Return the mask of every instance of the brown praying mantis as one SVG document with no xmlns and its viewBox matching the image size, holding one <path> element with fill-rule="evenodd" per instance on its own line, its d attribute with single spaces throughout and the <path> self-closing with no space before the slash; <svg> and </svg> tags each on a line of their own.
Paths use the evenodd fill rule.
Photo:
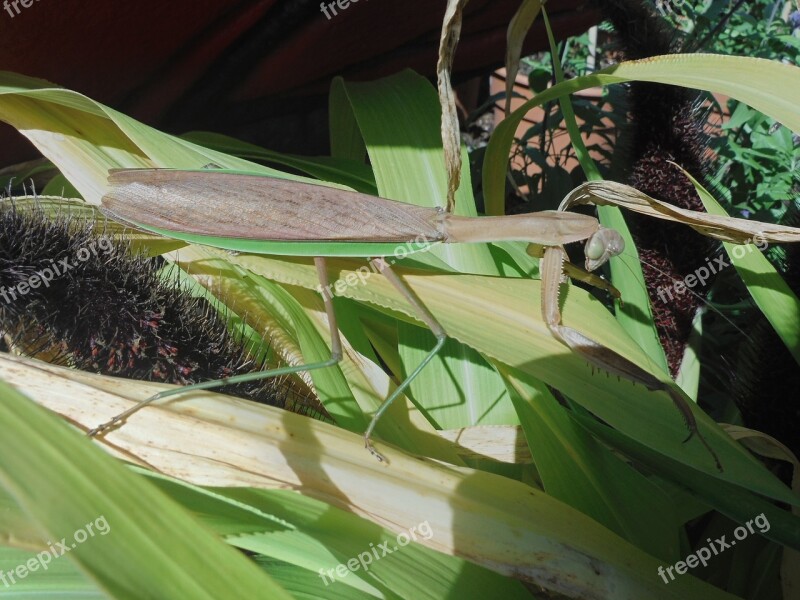
<svg viewBox="0 0 800 600">
<path fill-rule="evenodd" d="M 103 432 L 154 401 L 178 394 L 334 366 L 342 359 L 342 348 L 326 270 L 326 257 L 365 257 L 392 285 L 412 307 L 414 314 L 436 335 L 436 344 L 407 378 L 392 391 L 375 412 L 364 434 L 365 447 L 380 460 L 385 459 L 373 446 L 371 437 L 378 420 L 443 347 L 449 334 L 384 259 L 403 244 L 414 252 L 438 244 L 513 241 L 532 243 L 541 259 L 542 316 L 553 336 L 595 366 L 655 390 L 666 390 L 679 410 L 690 433 L 686 441 L 696 434 L 721 468 L 717 456 L 699 432 L 692 411 L 679 394 L 637 365 L 561 323 L 559 288 L 567 275 L 616 293 L 604 279 L 590 273 L 624 250 L 624 241 L 617 231 L 601 227 L 597 219 L 583 214 L 553 211 L 492 217 L 461 217 L 440 208 L 422 207 L 346 190 L 277 178 L 224 170 L 120 169 L 111 171 L 108 180 L 111 191 L 102 198 L 102 211 L 112 218 L 167 237 L 241 252 L 314 257 L 330 331 L 331 356 L 325 361 L 233 376 L 159 392 L 90 431 L 89 436 Z M 567 262 L 563 244 L 584 241 L 585 270 Z"/>
</svg>

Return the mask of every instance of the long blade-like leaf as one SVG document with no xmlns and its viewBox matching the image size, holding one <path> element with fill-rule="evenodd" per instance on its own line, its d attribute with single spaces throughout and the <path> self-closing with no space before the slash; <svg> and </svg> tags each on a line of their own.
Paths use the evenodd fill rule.
<svg viewBox="0 0 800 600">
<path fill-rule="evenodd" d="M 125 426 L 106 435 L 110 450 L 200 485 L 293 488 L 344 509 L 362 514 L 400 534 L 426 519 L 434 535 L 417 541 L 435 550 L 462 556 L 504 574 L 521 578 L 566 595 L 600 600 L 612 596 L 621 600 L 640 600 L 644 598 L 734 600 L 730 595 L 687 575 L 666 586 L 656 575 L 660 561 L 640 551 L 578 511 L 529 486 L 500 476 L 425 460 L 382 446 L 389 464 L 373 461 L 363 448 L 363 438 L 333 426 L 272 408 L 204 392 L 183 403 L 171 403 L 167 408 L 143 410 L 130 417 Z M 121 397 L 71 380 L 70 370 L 48 366 L 43 369 L 51 377 L 31 377 L 31 361 L 0 359 L 0 374 L 42 403 L 86 427 L 130 402 Z M 162 387 L 128 382 L 125 389 L 146 388 Z M 230 590 L 232 573 L 218 579 Z M 126 542 L 139 537 L 133 534 L 124 536 Z M 259 597 L 256 591 L 238 597 Z M 24 464 L 26 456 L 14 460 Z M 62 459 L 69 466 L 71 456 Z"/>
<path fill-rule="evenodd" d="M 288 595 L 242 556 L 213 536 L 167 498 L 93 446 L 84 438 L 5 383 L 0 382 L 0 484 L 35 522 L 42 534 L 41 547 L 44 551 L 53 540 L 66 540 L 67 545 L 49 554 L 50 560 L 71 560 L 116 599 L 159 597 L 168 588 L 175 597 L 204 598 L 257 597 L 265 592 L 274 598 L 290 599 Z"/>
</svg>

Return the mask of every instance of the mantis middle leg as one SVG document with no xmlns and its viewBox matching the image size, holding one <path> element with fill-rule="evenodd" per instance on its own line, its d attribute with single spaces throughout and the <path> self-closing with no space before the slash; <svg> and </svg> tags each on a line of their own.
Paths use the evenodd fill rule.
<svg viewBox="0 0 800 600">
<path fill-rule="evenodd" d="M 202 382 L 162 391 L 141 401 L 108 421 L 87 432 L 89 436 L 95 436 L 104 432 L 118 424 L 136 412 L 158 400 L 198 390 L 206 390 L 279 376 L 325 368 L 336 365 L 342 358 L 342 346 L 331 296 L 325 259 L 320 256 L 314 259 L 330 330 L 331 344 L 331 355 L 329 359 L 321 362 L 280 368 L 264 371 L 258 371 L 215 380 Z"/>
<path fill-rule="evenodd" d="M 378 421 L 397 397 L 401 395 L 424 368 L 435 356 L 441 349 L 447 338 L 447 334 L 442 326 L 416 296 L 413 292 L 400 278 L 382 258 L 372 259 L 371 264 L 384 275 L 395 288 L 409 303 L 418 317 L 427 325 L 434 334 L 437 340 L 434 347 L 413 371 L 383 402 L 375 412 L 364 435 L 365 447 L 379 460 L 383 462 L 384 458 L 374 447 L 371 440 L 372 433 Z"/>
</svg>

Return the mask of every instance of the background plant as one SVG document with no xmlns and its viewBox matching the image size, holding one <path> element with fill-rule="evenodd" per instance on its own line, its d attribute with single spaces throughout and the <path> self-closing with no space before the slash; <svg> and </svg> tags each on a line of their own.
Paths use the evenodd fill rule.
<svg viewBox="0 0 800 600">
<path fill-rule="evenodd" d="M 738 215 L 764 220 L 780 220 L 800 191 L 800 137 L 772 118 L 732 98 L 722 106 L 711 95 L 703 94 L 698 97 L 698 106 L 705 105 L 704 111 L 698 113 L 698 120 L 705 120 L 710 143 L 709 169 L 726 208 Z M 674 45 L 685 52 L 702 52 L 759 57 L 797 65 L 800 58 L 800 9 L 785 0 L 688 0 L 677 2 L 657 0 L 652 5 L 675 29 Z M 524 188 L 530 190 L 527 200 L 535 199 L 537 206 L 551 207 L 560 201 L 565 189 L 584 180 L 582 172 L 574 167 L 577 158 L 571 144 L 556 152 L 553 145 L 554 138 L 566 136 L 559 107 L 551 103 L 544 106 L 546 119 L 532 125 L 514 144 L 509 202 Z M 603 174 L 614 173 L 613 149 L 618 142 L 624 145 L 627 104 L 620 88 L 605 88 L 599 100 L 576 97 L 572 102 L 578 118 L 578 127 L 584 138 L 591 135 L 603 137 L 605 142 L 589 146 Z M 559 45 L 559 57 L 567 78 L 582 75 L 596 68 L 605 67 L 621 57 L 612 24 L 606 22 L 599 25 L 594 36 L 587 33 L 566 40 Z M 519 73 L 528 77 L 530 90 L 536 94 L 555 81 L 550 52 L 543 52 L 522 59 Z M 723 124 L 723 114 L 731 115 Z M 482 160 L 479 152 L 473 159 Z"/>
</svg>

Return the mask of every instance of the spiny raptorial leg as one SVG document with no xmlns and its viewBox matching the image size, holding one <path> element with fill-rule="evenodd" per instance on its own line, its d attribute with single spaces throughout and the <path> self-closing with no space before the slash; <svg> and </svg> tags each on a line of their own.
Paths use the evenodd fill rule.
<svg viewBox="0 0 800 600">
<path fill-rule="evenodd" d="M 561 324 L 561 314 L 558 306 L 560 286 L 564 272 L 563 268 L 566 257 L 565 251 L 559 247 L 546 247 L 540 264 L 542 294 L 541 305 L 543 319 L 554 337 L 573 351 L 582 356 L 599 369 L 605 371 L 607 377 L 612 374 L 626 378 L 634 383 L 642 383 L 649 391 L 662 391 L 667 393 L 682 416 L 689 433 L 684 443 L 696 436 L 713 458 L 717 469 L 723 471 L 719 458 L 699 430 L 695 418 L 687 401 L 675 390 L 649 373 L 610 349 L 594 341 L 575 330 Z"/>
</svg>

